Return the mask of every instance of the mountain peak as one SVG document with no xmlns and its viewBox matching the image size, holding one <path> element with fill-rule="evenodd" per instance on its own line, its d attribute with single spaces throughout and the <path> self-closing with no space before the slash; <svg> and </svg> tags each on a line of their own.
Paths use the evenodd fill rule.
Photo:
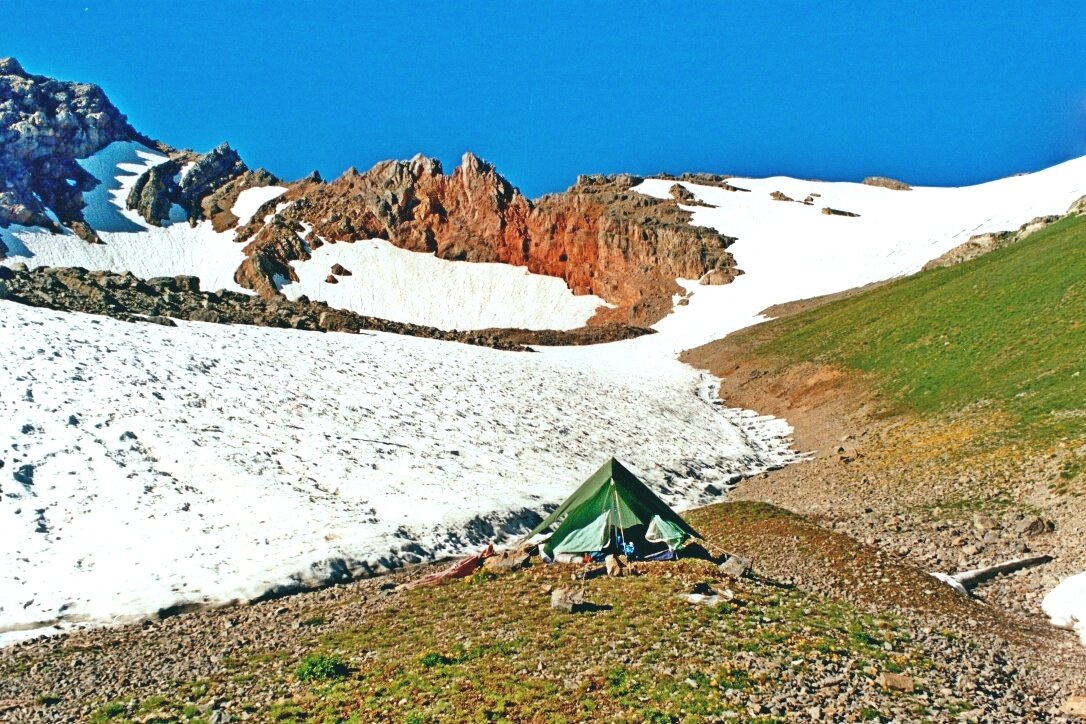
<svg viewBox="0 0 1086 724">
<path fill-rule="evenodd" d="M 54 217 L 90 241 L 95 236 L 82 221 L 83 194 L 99 183 L 77 164 L 75 160 L 86 158 L 116 141 L 146 140 L 130 126 L 125 116 L 113 105 L 100 87 L 92 84 L 67 82 L 28 73 L 14 57 L 0 58 L 0 98 L 4 99 L 3 121 L 0 125 L 0 178 L 6 183 L 0 198 L 0 226 L 17 224 L 58 230 Z"/>
<path fill-rule="evenodd" d="M 22 77 L 26 77 L 27 73 L 16 58 L 10 57 L 0 58 L 0 75 L 13 75 Z"/>
</svg>

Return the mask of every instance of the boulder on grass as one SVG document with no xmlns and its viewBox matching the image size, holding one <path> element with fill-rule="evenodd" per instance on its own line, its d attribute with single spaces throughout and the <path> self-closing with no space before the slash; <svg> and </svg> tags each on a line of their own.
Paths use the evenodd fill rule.
<svg viewBox="0 0 1086 724">
<path fill-rule="evenodd" d="M 505 551 L 484 559 L 483 568 L 486 570 L 495 573 L 503 573 L 527 567 L 529 564 L 529 556 L 526 552 L 520 551 Z"/>
<path fill-rule="evenodd" d="M 552 608 L 565 611 L 570 613 L 574 613 L 582 608 L 584 604 L 584 593 L 582 589 L 576 590 L 565 588 L 556 588 L 551 593 L 550 604 Z"/>
<path fill-rule="evenodd" d="M 750 572 L 752 564 L 751 559 L 735 555 L 731 555 L 726 561 L 719 566 L 719 570 L 724 574 L 734 579 L 738 579 L 744 577 Z"/>
</svg>

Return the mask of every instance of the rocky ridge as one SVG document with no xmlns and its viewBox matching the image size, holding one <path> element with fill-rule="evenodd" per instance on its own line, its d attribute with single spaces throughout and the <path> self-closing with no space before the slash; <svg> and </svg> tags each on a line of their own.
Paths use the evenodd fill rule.
<svg viewBox="0 0 1086 724">
<path fill-rule="evenodd" d="M 892 190 L 910 190 L 913 188 L 908 184 L 892 178 L 877 176 L 863 178 L 862 184 L 866 185 L 880 187 Z"/>
<path fill-rule="evenodd" d="M 38 268 L 31 271 L 17 264 L 14 268 L 0 267 L 0 299 L 51 309 L 106 315 L 126 321 L 152 323 L 175 326 L 174 319 L 227 324 L 237 324 L 327 332 L 359 333 L 365 331 L 379 331 L 490 347 L 505 350 L 530 351 L 529 345 L 572 345 L 601 343 L 640 336 L 653 330 L 622 325 L 606 325 L 569 330 L 488 329 L 469 331 L 448 331 L 426 326 L 392 321 L 332 308 L 323 302 L 313 302 L 303 296 L 293 302 L 280 297 L 268 298 L 223 290 L 216 292 L 201 291 L 197 277 L 186 276 L 140 279 L 129 273 L 123 274 L 74 268 Z"/>
<path fill-rule="evenodd" d="M 272 185 L 280 182 L 275 176 L 263 169 L 252 171 L 226 142 L 205 154 L 198 154 L 188 151 L 169 151 L 169 160 L 148 170 L 138 178 L 129 193 L 126 204 L 129 209 L 136 210 L 150 225 L 161 226 L 169 219 L 171 207 L 176 204 L 183 210 L 190 225 L 204 219 L 211 220 L 216 230 L 220 232 L 237 224 L 238 219 L 230 210 L 241 191 L 247 188 Z"/>
<path fill-rule="evenodd" d="M 89 242 L 98 242 L 98 236 L 83 219 L 83 194 L 97 186 L 97 180 L 76 163 L 116 141 L 138 140 L 151 145 L 151 141 L 138 133 L 98 86 L 84 83 L 66 82 L 27 73 L 15 58 L 0 58 L 0 223 L 0 228 L 12 225 L 36 226 L 60 233 L 65 226 Z"/>
<path fill-rule="evenodd" d="M 247 241 L 246 258 L 235 280 L 265 296 L 277 294 L 275 278 L 297 279 L 290 262 L 309 258 L 313 247 L 368 238 L 383 238 L 404 249 L 432 254 L 447 260 L 503 263 L 526 267 L 530 272 L 562 278 L 575 294 L 595 294 L 617 306 L 600 312 L 593 323 L 622 322 L 651 325 L 671 310 L 671 296 L 679 291 L 674 278 L 698 278 L 713 270 L 735 270 L 735 261 L 726 248 L 735 240 L 710 229 L 689 225 L 691 215 L 672 200 L 653 199 L 630 190 L 642 179 L 629 175 L 580 177 L 569 190 L 530 202 L 489 164 L 468 153 L 452 174 L 445 174 L 439 161 L 418 155 L 410 161 L 385 161 L 362 174 L 352 168 L 329 184 L 313 178 L 294 183 L 274 204 L 288 203 L 268 224 L 261 220 L 275 208 L 270 204 L 259 210 L 250 223 L 238 230 L 239 239 Z"/>
<path fill-rule="evenodd" d="M 490 165 L 469 153 L 452 173 L 446 175 L 438 161 L 419 156 L 409 161 L 384 161 L 363 173 L 352 169 L 328 184 L 316 173 L 292 183 L 280 201 L 290 205 L 265 225 L 263 218 L 276 210 L 271 204 L 237 232 L 239 242 L 245 242 L 247 258 L 235 275 L 239 283 L 267 297 L 279 296 L 275 278 L 296 278 L 290 262 L 307 259 L 312 249 L 323 244 L 381 237 L 400 247 L 452 260 L 506 263 L 563 279 L 575 294 L 596 294 L 615 306 L 601 311 L 591 322 L 651 324 L 670 312 L 676 277 L 699 278 L 710 272 L 730 281 L 738 272 L 727 248 L 733 240 L 710 229 L 689 225 L 691 215 L 674 200 L 653 199 L 630 190 L 642 179 L 632 176 L 582 176 L 568 191 L 531 201 Z M 281 183 L 265 169 L 251 170 L 227 143 L 205 154 L 175 149 L 140 135 L 97 86 L 59 81 L 27 73 L 15 59 L 0 59 L 0 225 L 38 226 L 60 234 L 64 226 L 94 244 L 101 240 L 83 218 L 84 194 L 99 183 L 76 162 L 118 141 L 138 141 L 167 155 L 169 160 L 144 172 L 131 188 L 125 204 L 153 226 L 167 224 L 177 206 L 191 225 L 208 219 L 219 232 L 238 226 L 231 209 L 243 189 Z M 697 175 L 688 179 L 715 183 L 714 178 Z"/>
<path fill-rule="evenodd" d="M 971 236 L 967 241 L 925 264 L 923 269 L 928 270 L 956 265 L 981 256 L 989 252 L 1009 246 L 1024 239 L 1033 234 L 1068 216 L 1086 213 L 1086 195 L 1072 204 L 1064 216 L 1052 215 L 1035 218 L 1013 231 L 1002 231 Z"/>
</svg>

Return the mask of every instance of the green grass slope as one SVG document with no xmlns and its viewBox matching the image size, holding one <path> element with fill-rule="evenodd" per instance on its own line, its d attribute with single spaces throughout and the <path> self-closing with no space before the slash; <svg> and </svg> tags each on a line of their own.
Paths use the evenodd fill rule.
<svg viewBox="0 0 1086 724">
<path fill-rule="evenodd" d="M 755 352 L 788 364 L 804 361 L 834 365 L 867 373 L 886 397 L 898 405 L 921 415 L 949 412 L 980 404 L 1007 415 L 1014 433 L 1043 444 L 1061 438 L 1081 439 L 1086 425 L 1086 279 L 1086 217 L 1070 217 L 1016 244 L 957 266 L 929 271 L 738 334 L 752 344 Z"/>
</svg>

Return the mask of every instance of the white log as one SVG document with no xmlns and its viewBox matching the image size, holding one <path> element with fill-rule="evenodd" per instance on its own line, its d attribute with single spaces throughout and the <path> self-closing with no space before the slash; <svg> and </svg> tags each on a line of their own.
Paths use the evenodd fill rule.
<svg viewBox="0 0 1086 724">
<path fill-rule="evenodd" d="M 969 590 L 978 584 L 991 578 L 1046 563 L 1053 559 L 1048 555 L 1037 555 L 1012 560 L 986 567 L 964 571 L 953 574 L 947 577 L 957 582 L 964 589 Z"/>
</svg>

